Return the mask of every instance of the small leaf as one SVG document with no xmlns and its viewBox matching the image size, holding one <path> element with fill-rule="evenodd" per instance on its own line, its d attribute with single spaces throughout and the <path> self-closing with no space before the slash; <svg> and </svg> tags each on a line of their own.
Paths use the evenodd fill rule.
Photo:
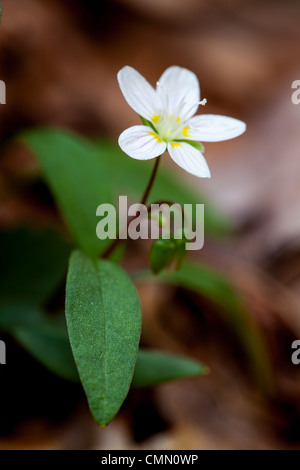
<svg viewBox="0 0 300 470">
<path fill-rule="evenodd" d="M 128 392 L 132 378 L 135 365 L 139 341 L 141 325 L 141 313 L 139 301 L 135 288 L 128 276 L 120 267 L 109 261 L 90 259 L 81 252 L 76 251 L 71 255 L 67 284 L 66 311 L 68 329 L 72 349 L 82 383 L 86 393 L 91 411 L 97 423 L 103 426 L 107 425 L 117 413 Z"/>
<path fill-rule="evenodd" d="M 8 332 L 19 341 L 22 345 L 29 353 L 50 370 L 56 374 L 68 380 L 74 381 L 78 381 L 78 374 L 72 354 L 68 337 L 65 323 L 58 321 L 57 317 L 52 318 L 44 314 L 38 307 L 19 304 L 0 304 L 0 328 L 4 331 Z"/>
<path fill-rule="evenodd" d="M 156 130 L 152 122 L 146 119 L 140 115 L 140 118 L 144 126 L 147 126 L 151 128 L 156 132 Z"/>
<path fill-rule="evenodd" d="M 77 371 L 67 335 L 60 329 L 53 325 L 45 325 L 45 326 L 26 328 L 17 328 L 12 331 L 13 336 L 18 340 L 29 353 L 50 370 L 61 377 L 74 382 L 79 380 Z"/>
<path fill-rule="evenodd" d="M 176 263 L 176 269 L 179 270 L 182 266 L 184 262 L 187 257 L 188 253 L 185 246 L 186 244 L 186 239 L 182 238 L 183 239 L 177 239 L 176 242 L 176 257 L 175 255 Z"/>
<path fill-rule="evenodd" d="M 220 237 L 230 233 L 233 227 L 227 218 L 207 201 L 204 196 L 197 191 L 193 190 L 190 185 L 186 183 L 171 169 L 165 168 L 162 161 L 156 179 L 150 194 L 149 203 L 161 200 L 166 200 L 175 201 L 181 205 L 189 203 L 194 205 L 201 203 L 205 204 L 205 228 L 207 234 L 212 234 L 217 237 Z M 141 161 L 132 159 L 125 155 L 116 144 L 106 140 L 102 139 L 94 143 L 97 147 L 102 164 L 107 166 L 106 174 L 119 194 L 128 194 L 132 200 L 139 200 L 145 189 L 146 184 L 149 180 L 153 167 L 153 161 Z"/>
<path fill-rule="evenodd" d="M 155 385 L 169 381 L 189 377 L 208 374 L 209 369 L 203 365 L 193 360 L 178 356 L 164 353 L 145 350 L 140 350 L 138 356 L 132 384 L 135 387 L 143 387 Z"/>
<path fill-rule="evenodd" d="M 96 235 L 96 227 L 97 223 L 96 210 L 101 203 L 113 203 L 112 188 L 110 181 L 112 177 L 106 170 L 102 160 L 94 146 L 87 141 L 69 133 L 61 131 L 48 129 L 39 129 L 26 132 L 20 138 L 32 149 L 42 167 L 46 179 L 52 191 L 58 206 L 77 244 L 89 255 L 97 255 L 108 244 L 110 240 L 99 240 Z"/>
<path fill-rule="evenodd" d="M 163 239 L 158 239 L 152 244 L 150 252 L 150 267 L 154 274 L 157 274 L 164 269 L 168 267 L 175 255 L 176 251 L 176 245 L 173 240 Z"/>
<path fill-rule="evenodd" d="M 92 143 L 74 134 L 62 130 L 48 129 L 32 129 L 20 135 L 20 139 L 33 151 L 42 167 L 43 172 L 60 210 L 76 243 L 89 255 L 94 256 L 102 252 L 107 246 L 110 240 L 100 240 L 94 235 L 97 223 L 96 210 L 101 203 L 107 203 L 116 204 L 116 194 L 126 194 L 133 200 L 139 200 L 144 191 L 152 171 L 153 162 L 138 161 L 125 156 L 117 145 L 101 138 L 98 142 Z M 165 169 L 162 164 L 150 195 L 152 201 L 163 200 L 174 200 L 181 204 L 188 203 L 192 204 L 205 203 L 205 225 L 207 233 L 219 236 L 228 234 L 232 228 L 228 220 L 214 208 L 204 200 L 203 196 L 193 190 L 173 173 Z"/>
<path fill-rule="evenodd" d="M 24 228 L 0 233 L 0 244 L 1 248 L 0 259 L 0 271 L 6 274 L 1 277 L 0 290 L 0 301 L 13 302 L 13 303 L 20 302 L 37 305 L 48 300 L 55 290 L 62 282 L 67 271 L 68 260 L 71 250 L 70 245 L 66 242 L 55 232 L 48 230 L 35 230 Z"/>
<path fill-rule="evenodd" d="M 183 139 L 182 140 L 178 140 L 178 142 L 184 142 L 192 146 L 198 150 L 202 153 L 203 153 L 205 149 L 203 144 L 200 142 L 194 141 Z"/>
</svg>

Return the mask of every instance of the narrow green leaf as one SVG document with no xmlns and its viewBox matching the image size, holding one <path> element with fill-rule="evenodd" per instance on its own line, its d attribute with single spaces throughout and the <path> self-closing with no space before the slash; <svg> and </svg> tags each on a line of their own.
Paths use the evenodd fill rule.
<svg viewBox="0 0 300 470">
<path fill-rule="evenodd" d="M 138 355 L 136 366 L 134 373 L 132 384 L 133 387 L 142 387 L 151 386 L 174 380 L 183 378 L 207 374 L 209 370 L 207 367 L 193 360 L 178 356 L 159 352 L 144 350 L 140 349 Z"/>
<path fill-rule="evenodd" d="M 144 191 L 152 171 L 153 162 L 137 161 L 124 154 L 116 144 L 103 140 L 92 143 L 69 132 L 51 129 L 34 129 L 22 134 L 20 138 L 33 152 L 39 161 L 47 181 L 63 216 L 76 243 L 89 255 L 94 256 L 103 251 L 109 242 L 108 240 L 99 240 L 95 233 L 97 223 L 96 210 L 101 203 L 117 204 L 117 195 L 128 195 L 130 200 L 135 202 L 139 200 Z M 150 195 L 151 201 L 163 200 L 173 200 L 181 204 L 188 203 L 194 204 L 199 203 L 205 203 L 205 225 L 207 233 L 219 236 L 226 234 L 232 229 L 227 219 L 220 213 L 204 200 L 203 196 L 195 191 L 171 170 L 167 169 L 162 165 L 159 171 Z M 163 157 L 169 159 L 168 154 Z"/>
<path fill-rule="evenodd" d="M 160 200 L 168 200 L 175 201 L 180 204 L 189 203 L 194 205 L 198 203 L 205 204 L 205 227 L 206 233 L 219 237 L 228 234 L 232 229 L 230 222 L 224 215 L 211 205 L 201 193 L 193 189 L 189 183 L 184 180 L 184 171 L 182 177 L 171 167 L 165 167 L 163 160 L 171 158 L 166 153 L 163 157 L 153 188 L 151 190 L 149 203 Z M 119 194 L 126 194 L 134 201 L 140 200 L 153 168 L 153 161 L 141 161 L 132 159 L 122 152 L 116 144 L 106 140 L 102 139 L 95 142 L 101 162 L 107 167 L 106 173 L 112 175 L 111 180 Z"/>
<path fill-rule="evenodd" d="M 3 273 L 0 285 L 0 330 L 8 332 L 18 340 L 28 352 L 53 372 L 69 380 L 78 380 L 78 375 L 72 354 L 65 324 L 57 322 L 56 317 L 51 317 L 45 314 L 40 306 L 46 302 L 61 284 L 66 274 L 70 250 L 70 245 L 61 238 L 57 233 L 47 230 L 36 230 L 25 228 L 0 233 L 1 252 L 0 257 L 0 266 Z"/>
<path fill-rule="evenodd" d="M 9 333 L 18 340 L 29 353 L 50 370 L 56 374 L 68 380 L 74 381 L 78 381 L 78 374 L 71 350 L 65 323 L 59 321 L 56 317 L 52 318 L 44 314 L 41 309 L 35 306 L 16 304 L 0 304 L 0 329 Z"/>
<path fill-rule="evenodd" d="M 157 239 L 152 245 L 150 251 L 150 258 L 149 260 L 151 269 L 155 275 L 167 267 L 171 262 L 175 256 L 176 252 L 176 244 L 173 240 L 163 239 Z"/>
<path fill-rule="evenodd" d="M 223 316 L 224 319 L 234 331 L 248 357 L 250 365 L 262 392 L 268 394 L 272 388 L 272 376 L 269 355 L 260 330 L 238 297 L 236 293 L 228 281 L 221 274 L 207 266 L 193 263 L 186 263 L 180 270 L 169 273 L 164 273 L 160 275 L 161 279 L 189 289 L 204 296 L 220 306 L 219 311 Z"/>
<path fill-rule="evenodd" d="M 202 153 L 203 153 L 205 149 L 204 150 L 204 145 L 200 142 L 193 141 L 187 140 L 183 140 L 185 139 L 181 140 L 178 142 L 183 142 L 187 143 L 192 146 L 198 150 Z"/>
<path fill-rule="evenodd" d="M 128 276 L 120 267 L 111 262 L 89 258 L 81 252 L 76 251 L 71 255 L 67 284 L 66 311 L 67 323 L 71 345 L 82 383 L 86 393 L 91 411 L 97 423 L 103 426 L 107 425 L 117 413 L 128 392 L 133 375 L 138 347 L 141 327 L 141 313 L 139 301 L 135 288 Z"/>
<path fill-rule="evenodd" d="M 70 245 L 61 238 L 58 234 L 53 231 L 45 230 L 35 230 L 24 228 L 0 233 L 0 244 L 1 248 L 0 257 L 0 269 L 3 274 L 0 285 L 0 301 L 25 303 L 38 305 L 48 299 L 63 280 L 64 276 L 66 275 L 69 255 L 71 250 Z"/>
<path fill-rule="evenodd" d="M 22 135 L 22 139 L 32 150 L 40 163 L 46 179 L 52 191 L 58 206 L 77 244 L 89 255 L 96 255 L 109 244 L 109 240 L 99 240 L 96 235 L 96 227 L 97 223 L 96 210 L 101 203 L 113 203 L 111 179 L 113 174 L 112 170 L 108 173 L 101 157 L 98 153 L 97 148 L 87 141 L 67 132 L 48 129 L 39 129 L 37 130 L 29 131 Z"/>
<path fill-rule="evenodd" d="M 156 130 L 152 122 L 146 119 L 140 115 L 140 118 L 143 124 L 144 125 L 150 127 L 156 132 Z"/>
<path fill-rule="evenodd" d="M 71 381 L 78 381 L 78 374 L 67 335 L 57 327 L 54 325 L 45 325 L 38 328 L 34 327 L 28 328 L 17 328 L 12 331 L 13 336 L 18 340 L 29 353 L 50 370 L 61 377 Z"/>
<path fill-rule="evenodd" d="M 30 327 L 34 325 L 38 326 L 43 324 L 47 321 L 46 317 L 39 307 L 32 305 L 24 304 L 16 302 L 6 302 L 0 301 L 0 329 L 7 330 L 12 330 L 13 328 L 24 327 Z"/>
<path fill-rule="evenodd" d="M 177 239 L 176 242 L 176 269 L 179 270 L 182 266 L 184 262 L 188 255 L 188 252 L 185 247 L 186 243 L 186 239 L 182 238 L 183 239 Z"/>
</svg>

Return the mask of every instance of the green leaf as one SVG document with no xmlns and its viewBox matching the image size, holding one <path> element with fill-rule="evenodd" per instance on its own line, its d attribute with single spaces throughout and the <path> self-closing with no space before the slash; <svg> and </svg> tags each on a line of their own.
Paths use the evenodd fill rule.
<svg viewBox="0 0 300 470">
<path fill-rule="evenodd" d="M 5 330 L 11 330 L 22 327 L 27 327 L 43 325 L 44 323 L 48 321 L 46 317 L 43 313 L 40 308 L 34 305 L 29 305 L 16 302 L 5 302 L 1 301 L 0 306 L 0 329 Z"/>
<path fill-rule="evenodd" d="M 157 132 L 152 122 L 146 119 L 140 115 L 139 116 L 143 124 L 144 125 L 150 127 L 156 132 Z"/>
<path fill-rule="evenodd" d="M 263 393 L 268 394 L 272 388 L 272 377 L 269 354 L 260 330 L 241 302 L 236 293 L 228 281 L 218 272 L 206 266 L 193 263 L 186 263 L 180 270 L 169 273 L 164 273 L 160 275 L 160 279 L 186 288 L 200 294 L 209 299 L 219 306 L 219 311 L 223 316 L 224 320 L 228 323 L 235 333 L 247 356 L 254 375 Z"/>
<path fill-rule="evenodd" d="M 18 340 L 29 353 L 50 370 L 61 377 L 71 381 L 78 381 L 78 375 L 68 338 L 61 329 L 53 325 L 45 325 L 38 328 L 34 327 L 28 328 L 17 328 L 12 331 L 13 336 Z"/>
<path fill-rule="evenodd" d="M 193 360 L 174 355 L 140 349 L 138 355 L 136 366 L 133 377 L 132 386 L 137 387 L 142 387 L 151 386 L 182 378 L 208 374 L 209 370 L 207 367 Z"/>
<path fill-rule="evenodd" d="M 0 329 L 8 332 L 17 339 L 28 352 L 51 371 L 67 380 L 78 381 L 78 374 L 71 350 L 65 323 L 60 322 L 56 319 L 45 315 L 38 307 L 19 304 L 10 304 L 8 305 L 0 304 Z"/>
<path fill-rule="evenodd" d="M 187 143 L 188 143 L 194 147 L 202 153 L 203 153 L 205 149 L 203 144 L 201 142 L 187 141 Z"/>
<path fill-rule="evenodd" d="M 150 251 L 150 267 L 154 274 L 158 273 L 164 269 L 170 264 L 174 257 L 176 253 L 176 245 L 173 240 L 163 239 L 157 239 L 152 245 Z"/>
<path fill-rule="evenodd" d="M 135 365 L 139 341 L 141 325 L 141 313 L 139 301 L 135 288 L 128 276 L 121 268 L 111 262 L 89 258 L 81 252 L 76 251 L 71 255 L 67 284 L 66 311 L 68 329 L 72 349 L 82 383 L 86 393 L 91 411 L 97 423 L 103 426 L 107 425 L 117 413 L 128 392 L 132 378 Z"/>
<path fill-rule="evenodd" d="M 87 141 L 67 132 L 48 129 L 39 129 L 26 132 L 21 136 L 22 140 L 31 148 L 40 163 L 46 179 L 52 191 L 58 206 L 77 244 L 89 255 L 96 255 L 109 244 L 109 240 L 99 240 L 96 235 L 96 227 L 97 223 L 96 210 L 101 203 L 114 203 L 111 181 L 112 177 L 112 167 L 109 173 L 96 147 Z"/>
<path fill-rule="evenodd" d="M 200 142 L 193 141 L 187 140 L 183 140 L 185 139 L 178 141 L 179 142 L 183 142 L 187 143 L 192 146 L 198 150 L 202 153 L 203 153 L 205 149 L 203 144 Z"/>
<path fill-rule="evenodd" d="M 175 201 L 180 204 L 205 204 L 205 227 L 206 233 L 218 237 L 229 234 L 232 229 L 232 227 L 228 219 L 210 204 L 201 193 L 193 189 L 189 183 L 184 180 L 185 174 L 182 169 L 182 179 L 180 173 L 172 169 L 172 164 L 169 168 L 164 165 L 164 160 L 170 158 L 168 154 L 164 154 L 158 173 L 153 187 L 150 194 L 149 203 L 161 200 L 166 200 Z M 134 203 L 139 200 L 144 191 L 153 168 L 153 161 L 143 161 L 135 160 L 127 156 L 116 144 L 104 139 L 95 142 L 99 155 L 108 175 L 112 175 L 111 183 L 115 185 L 115 190 L 120 194 L 127 194 Z"/>
<path fill-rule="evenodd" d="M 184 238 L 175 240 L 176 242 L 176 269 L 179 270 L 182 266 L 184 262 L 188 255 L 188 252 L 185 247 L 186 243 L 186 239 L 185 240 Z"/>
<path fill-rule="evenodd" d="M 57 233 L 47 230 L 36 230 L 21 228 L 16 230 L 0 233 L 1 252 L 0 259 L 1 270 L 4 274 L 1 279 L 0 288 L 0 329 L 8 332 L 18 340 L 28 352 L 53 372 L 69 380 L 78 380 L 78 375 L 72 354 L 65 324 L 59 323 L 56 319 L 44 314 L 40 306 L 47 301 L 61 284 L 66 274 L 70 250 L 70 245 L 61 238 Z"/>
<path fill-rule="evenodd" d="M 21 140 L 26 143 L 36 156 L 40 164 L 60 210 L 76 243 L 88 254 L 93 256 L 98 254 L 105 249 L 110 240 L 98 240 L 95 232 L 97 223 L 96 210 L 101 203 L 117 204 L 117 195 L 128 195 L 132 202 L 138 201 L 143 193 L 153 168 L 153 162 L 149 162 L 134 160 L 123 153 L 117 145 L 105 140 L 98 141 L 93 144 L 84 139 L 66 131 L 50 129 L 37 129 L 28 131 L 20 136 Z M 165 169 L 162 164 L 150 195 L 152 201 L 163 200 L 174 200 L 180 204 L 189 203 L 205 203 L 205 222 L 206 232 L 218 236 L 229 233 L 230 225 L 228 221 L 205 201 L 202 195 L 195 191 L 171 170 Z M 169 158 L 167 154 L 164 158 Z"/>
<path fill-rule="evenodd" d="M 1 248 L 0 259 L 0 269 L 3 274 L 0 285 L 0 302 L 21 302 L 31 304 L 39 304 L 46 301 L 53 293 L 62 281 L 66 273 L 69 255 L 71 250 L 69 244 L 62 239 L 59 235 L 52 231 L 46 230 L 36 230 L 21 228 L 19 229 L 0 233 L 0 244 Z"/>
</svg>

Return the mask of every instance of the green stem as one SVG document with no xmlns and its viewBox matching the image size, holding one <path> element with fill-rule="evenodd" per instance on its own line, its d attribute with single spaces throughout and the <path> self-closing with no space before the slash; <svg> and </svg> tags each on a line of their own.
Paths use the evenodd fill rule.
<svg viewBox="0 0 300 470">
<path fill-rule="evenodd" d="M 147 201 L 151 190 L 153 186 L 157 173 L 159 165 L 160 160 L 160 156 L 156 158 L 156 159 L 154 167 L 150 177 L 150 179 L 144 193 L 140 202 L 140 204 L 146 204 Z M 119 245 L 120 243 L 124 241 L 125 240 L 120 240 L 119 235 L 120 237 L 120 231 L 117 235 L 117 238 L 112 241 L 112 242 L 106 249 L 101 256 L 101 258 L 108 258 Z M 130 223 L 134 218 L 129 220 L 127 226 L 126 230 L 128 230 L 128 227 Z"/>
<path fill-rule="evenodd" d="M 151 190 L 153 186 L 158 169 L 161 157 L 159 156 L 156 160 L 151 176 L 142 198 L 140 204 L 146 204 L 148 198 Z"/>
</svg>

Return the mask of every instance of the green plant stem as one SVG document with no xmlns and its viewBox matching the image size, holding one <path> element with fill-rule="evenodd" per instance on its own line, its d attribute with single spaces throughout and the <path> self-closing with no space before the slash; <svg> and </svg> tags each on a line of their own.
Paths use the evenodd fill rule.
<svg viewBox="0 0 300 470">
<path fill-rule="evenodd" d="M 141 200 L 140 204 L 146 204 L 147 201 L 151 190 L 153 186 L 158 169 L 161 157 L 160 156 L 156 159 L 155 163 L 150 179 L 146 188 L 143 196 Z"/>
<path fill-rule="evenodd" d="M 160 160 L 160 156 L 156 158 L 155 164 L 153 169 L 147 186 L 141 199 L 140 204 L 146 204 L 147 201 L 151 190 L 153 186 L 157 173 L 159 165 Z M 125 240 L 119 238 L 120 234 L 120 231 L 117 235 L 116 239 L 112 241 L 112 242 L 106 249 L 101 256 L 101 258 L 108 258 L 119 245 L 120 243 L 124 241 Z M 127 232 L 130 223 L 135 217 L 129 220 L 126 229 Z"/>
</svg>

